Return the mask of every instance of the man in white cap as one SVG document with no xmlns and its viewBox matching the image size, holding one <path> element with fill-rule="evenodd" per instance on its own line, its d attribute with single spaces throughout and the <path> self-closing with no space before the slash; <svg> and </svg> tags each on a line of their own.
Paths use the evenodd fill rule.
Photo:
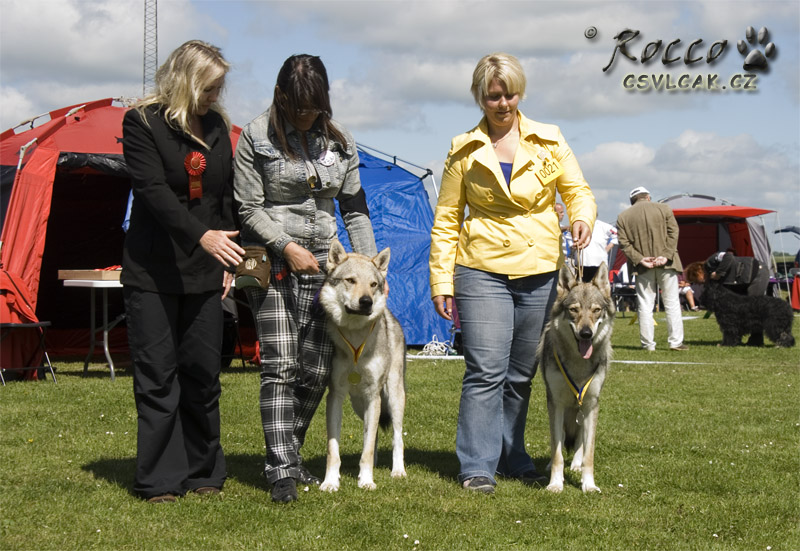
<svg viewBox="0 0 800 551">
<path fill-rule="evenodd" d="M 683 329 L 679 296 L 678 275 L 683 269 L 677 250 L 679 228 L 671 208 L 667 204 L 651 202 L 650 192 L 640 185 L 630 192 L 631 206 L 619 215 L 617 220 L 618 242 L 636 272 L 636 288 L 641 346 L 647 350 L 655 350 L 653 311 L 659 288 L 666 313 L 669 349 L 676 351 L 684 351 L 689 349 L 683 342 Z"/>
</svg>

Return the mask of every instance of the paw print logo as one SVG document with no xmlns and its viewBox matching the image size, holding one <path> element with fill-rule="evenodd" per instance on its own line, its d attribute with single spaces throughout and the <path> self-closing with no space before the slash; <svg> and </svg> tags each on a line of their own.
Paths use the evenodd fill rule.
<svg viewBox="0 0 800 551">
<path fill-rule="evenodd" d="M 776 53 L 776 48 L 773 42 L 767 43 L 769 36 L 769 32 L 767 28 L 762 26 L 757 33 L 752 26 L 748 26 L 745 31 L 746 42 L 740 39 L 737 44 L 737 49 L 745 58 L 743 65 L 743 69 L 747 71 L 764 71 L 768 70 L 768 63 L 767 58 L 773 58 Z M 758 48 L 750 50 L 748 44 L 753 45 L 759 44 L 762 45 L 766 44 L 763 54 Z"/>
</svg>

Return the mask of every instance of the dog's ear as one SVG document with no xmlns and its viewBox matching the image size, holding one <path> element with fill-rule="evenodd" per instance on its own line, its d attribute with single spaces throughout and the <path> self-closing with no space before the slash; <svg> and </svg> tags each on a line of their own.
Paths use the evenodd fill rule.
<svg viewBox="0 0 800 551">
<path fill-rule="evenodd" d="M 381 273 L 384 278 L 386 278 L 388 272 L 388 268 L 390 260 L 390 248 L 388 247 L 383 249 L 379 254 L 372 258 L 373 263 Z"/>
<path fill-rule="evenodd" d="M 337 239 L 335 239 L 331 242 L 331 246 L 329 250 L 327 264 L 328 273 L 346 260 L 348 255 L 345 249 Z"/>
<path fill-rule="evenodd" d="M 593 276 L 592 284 L 599 288 L 603 292 L 604 296 L 609 297 L 611 294 L 610 280 L 609 280 L 607 264 L 604 261 L 599 267 L 594 277 Z"/>
<path fill-rule="evenodd" d="M 569 290 L 577 284 L 576 276 L 569 265 L 565 263 L 562 267 L 559 273 L 559 278 L 557 287 L 558 295 L 566 294 Z"/>
</svg>

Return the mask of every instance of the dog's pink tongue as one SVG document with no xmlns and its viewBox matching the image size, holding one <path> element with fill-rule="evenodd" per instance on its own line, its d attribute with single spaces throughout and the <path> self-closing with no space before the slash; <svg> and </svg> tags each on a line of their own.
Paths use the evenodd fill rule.
<svg viewBox="0 0 800 551">
<path fill-rule="evenodd" d="M 579 350 L 583 358 L 586 359 L 590 358 L 593 350 L 592 343 L 591 339 L 579 339 Z"/>
</svg>

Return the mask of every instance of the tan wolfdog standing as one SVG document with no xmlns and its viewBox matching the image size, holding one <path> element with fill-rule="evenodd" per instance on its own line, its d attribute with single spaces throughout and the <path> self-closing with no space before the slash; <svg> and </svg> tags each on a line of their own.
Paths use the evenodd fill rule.
<svg viewBox="0 0 800 551">
<path fill-rule="evenodd" d="M 401 326 L 387 308 L 384 288 L 390 257 L 390 249 L 386 248 L 373 258 L 354 253 L 348 254 L 338 241 L 334 241 L 329 252 L 327 267 L 327 277 L 320 294 L 320 302 L 328 317 L 327 329 L 335 346 L 327 404 L 326 420 L 328 439 L 328 454 L 325 478 L 320 486 L 320 490 L 332 492 L 339 490 L 341 461 L 339 447 L 343 403 L 348 393 L 355 411 L 364 422 L 362 455 L 359 464 L 358 487 L 366 489 L 375 489 L 373 469 L 377 456 L 377 429 L 379 424 L 386 429 L 391 422 L 393 456 L 391 477 L 405 477 L 402 427 L 405 405 L 405 341 Z"/>
<path fill-rule="evenodd" d="M 615 308 L 611 295 L 607 266 L 602 264 L 590 284 L 579 281 L 567 265 L 560 270 L 556 300 L 537 352 L 537 357 L 545 384 L 550 428 L 551 450 L 550 482 L 546 489 L 552 492 L 562 492 L 564 483 L 564 447 L 574 447 L 574 456 L 570 467 L 573 472 L 581 473 L 582 492 L 600 492 L 594 481 L 594 456 L 599 397 L 612 355 L 611 339 Z"/>
</svg>

